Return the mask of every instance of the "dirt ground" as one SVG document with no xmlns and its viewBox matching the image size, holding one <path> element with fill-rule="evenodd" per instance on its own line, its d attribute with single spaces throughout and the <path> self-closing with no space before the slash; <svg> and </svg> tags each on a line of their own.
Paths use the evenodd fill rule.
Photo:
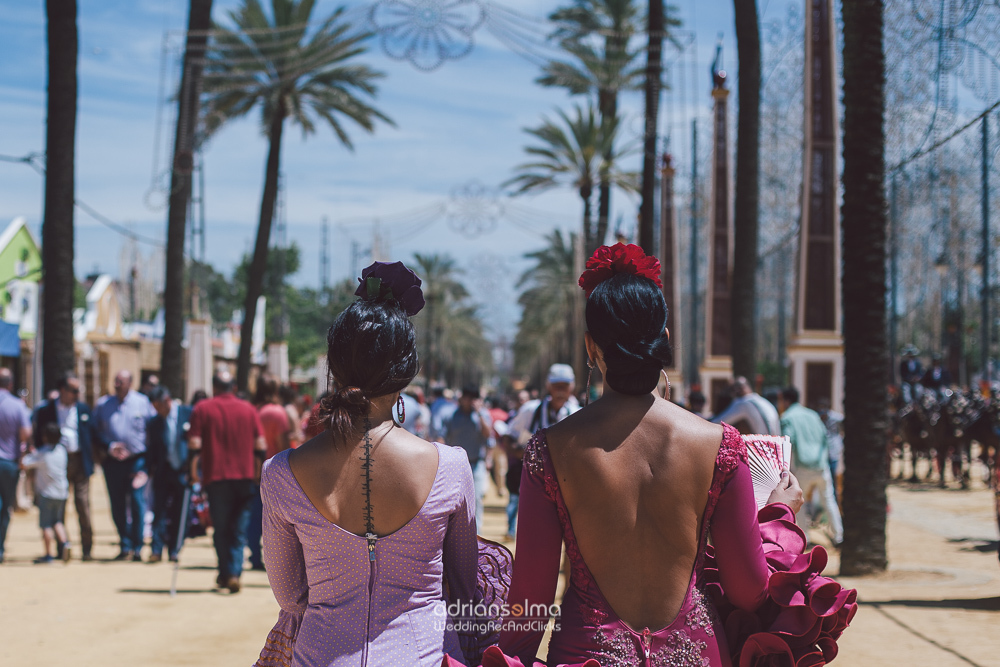
<svg viewBox="0 0 1000 667">
<path fill-rule="evenodd" d="M 213 590 L 215 557 L 208 536 L 190 540 L 182 554 L 176 598 L 169 595 L 172 565 L 111 562 L 118 550 L 103 481 L 98 473 L 91 482 L 96 527 L 95 562 L 80 563 L 77 552 L 69 565 L 33 565 L 31 560 L 42 552 L 35 510 L 13 515 L 7 543 L 7 562 L 0 567 L 0 664 L 153 667 L 171 665 L 249 666 L 253 663 L 278 611 L 264 572 L 245 572 L 242 592 L 234 595 Z M 979 484 L 972 491 L 939 490 L 930 485 L 901 484 L 890 487 L 889 571 L 877 577 L 840 580 L 847 586 L 858 588 L 862 607 L 841 641 L 837 664 L 848 666 L 1000 666 L 1000 566 L 997 559 L 997 529 L 993 493 Z M 487 499 L 485 536 L 498 540 L 506 530 L 503 502 L 492 490 Z M 79 532 L 70 509 L 67 524 L 76 545 Z M 838 571 L 837 555 L 833 553 L 827 575 Z M 812 536 L 822 542 L 821 530 Z"/>
</svg>

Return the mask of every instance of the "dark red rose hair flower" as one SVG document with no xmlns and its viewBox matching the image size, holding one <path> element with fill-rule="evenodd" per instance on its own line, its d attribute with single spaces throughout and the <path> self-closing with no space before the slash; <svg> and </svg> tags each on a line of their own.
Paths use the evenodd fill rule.
<svg viewBox="0 0 1000 667">
<path fill-rule="evenodd" d="M 632 244 L 624 244 L 619 242 L 612 246 L 600 246 L 587 261 L 586 269 L 580 277 L 578 283 L 588 298 L 597 285 L 619 273 L 627 273 L 651 279 L 658 287 L 662 288 L 660 263 L 656 257 L 645 254 L 639 246 Z"/>
<path fill-rule="evenodd" d="M 423 308 L 425 302 L 420 288 L 422 281 L 401 262 L 389 263 L 377 261 L 363 270 L 355 295 L 365 300 L 380 301 L 393 301 L 399 304 L 410 317 L 414 316 Z"/>
</svg>

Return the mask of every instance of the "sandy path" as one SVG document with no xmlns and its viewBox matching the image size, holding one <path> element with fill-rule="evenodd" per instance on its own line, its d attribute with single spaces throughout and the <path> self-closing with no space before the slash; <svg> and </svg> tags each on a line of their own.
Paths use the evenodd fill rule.
<svg viewBox="0 0 1000 667">
<path fill-rule="evenodd" d="M 92 484 L 96 529 L 95 562 L 35 567 L 30 561 L 41 552 L 36 511 L 13 515 L 7 546 L 7 563 L 0 567 L 0 601 L 4 620 L 0 625 L 0 665 L 47 665 L 152 667 L 170 665 L 248 666 L 253 663 L 278 610 L 263 572 L 246 572 L 243 591 L 236 595 L 213 591 L 215 557 L 208 537 L 190 540 L 182 556 L 177 597 L 168 596 L 172 565 L 110 562 L 117 549 L 102 479 L 96 474 Z M 891 487 L 890 545 L 891 571 L 881 576 L 861 580 L 845 579 L 844 584 L 859 588 L 864 605 L 842 641 L 838 664 L 847 666 L 922 665 L 939 667 L 1000 666 L 1000 571 L 995 550 L 997 536 L 992 494 L 986 489 L 963 491 Z M 503 535 L 506 521 L 500 499 L 490 493 L 486 518 L 485 536 L 496 539 Z M 77 545 L 75 516 L 68 516 L 68 526 Z M 835 554 L 827 573 L 838 571 Z"/>
</svg>

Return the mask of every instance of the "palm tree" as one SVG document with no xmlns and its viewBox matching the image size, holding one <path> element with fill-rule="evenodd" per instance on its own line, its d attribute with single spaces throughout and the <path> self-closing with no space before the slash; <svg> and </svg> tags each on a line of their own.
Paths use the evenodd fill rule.
<svg viewBox="0 0 1000 667">
<path fill-rule="evenodd" d="M 78 53 L 77 0 L 46 0 L 48 59 L 48 85 L 46 133 L 46 168 L 42 233 L 42 257 L 44 266 L 42 361 L 45 392 L 55 388 L 60 375 L 73 369 L 75 360 L 72 316 L 76 283 L 74 273 L 75 136 L 77 108 L 77 63 Z"/>
<path fill-rule="evenodd" d="M 207 102 L 206 133 L 215 132 L 222 123 L 245 115 L 259 105 L 262 115 L 262 128 L 270 141 L 256 242 L 248 279 L 237 371 L 237 385 L 245 390 L 249 376 L 251 336 L 257 300 L 262 291 L 269 240 L 276 200 L 283 126 L 286 118 L 299 125 L 305 136 L 316 131 L 316 122 L 327 122 L 343 146 L 354 149 L 341 118 L 349 119 L 369 133 L 374 132 L 376 119 L 392 124 L 390 119 L 363 99 L 376 96 L 375 81 L 385 75 L 355 61 L 366 49 L 363 43 L 369 35 L 356 31 L 343 19 L 344 8 L 338 9 L 310 32 L 309 23 L 316 0 L 271 0 L 271 16 L 266 13 L 258 0 L 244 0 L 242 7 L 229 13 L 233 29 L 216 25 L 213 34 L 214 43 L 204 72 Z"/>
<path fill-rule="evenodd" d="M 761 61 L 759 25 L 756 0 L 734 0 L 735 21 L 739 61 L 739 114 L 738 119 L 734 237 L 731 312 L 731 350 L 734 376 L 752 377 L 756 372 L 755 343 L 756 339 L 755 320 L 756 278 L 758 259 L 760 106 Z"/>
<path fill-rule="evenodd" d="M 184 252 L 187 216 L 192 184 L 191 174 L 195 136 L 195 120 L 198 116 L 200 82 L 207 41 L 207 32 L 211 26 L 212 0 L 190 0 L 189 20 L 180 89 L 168 210 L 165 287 L 164 292 L 164 334 L 161 352 L 161 380 L 175 396 L 183 396 L 182 345 L 184 322 L 185 267 Z"/>
<path fill-rule="evenodd" d="M 587 250 L 595 249 L 600 240 L 593 229 L 592 212 L 592 196 L 595 183 L 602 179 L 626 191 L 636 192 L 636 174 L 620 171 L 618 162 L 631 151 L 616 147 L 617 119 L 599 121 L 593 104 L 589 103 L 586 108 L 576 105 L 573 119 L 560 110 L 556 111 L 561 124 L 545 119 L 542 125 L 536 128 L 526 128 L 525 131 L 541 141 L 541 145 L 525 147 L 525 151 L 536 159 L 515 168 L 519 173 L 503 185 L 518 185 L 517 193 L 546 190 L 562 185 L 570 185 L 576 189 L 584 204 L 582 230 Z"/>
<path fill-rule="evenodd" d="M 646 73 L 644 88 L 645 113 L 641 191 L 641 201 L 639 215 L 638 238 L 639 244 L 647 253 L 652 254 L 658 250 L 653 247 L 654 210 L 656 197 L 655 184 L 657 173 L 657 124 L 661 83 L 662 59 L 662 47 L 665 28 L 665 15 L 663 0 L 649 0 L 647 20 L 648 33 Z"/>
<path fill-rule="evenodd" d="M 566 88 L 573 95 L 596 94 L 602 122 L 617 119 L 620 91 L 640 89 L 644 75 L 643 70 L 634 64 L 641 50 L 629 47 L 630 39 L 642 30 L 640 11 L 634 0 L 575 0 L 574 5 L 554 11 L 548 18 L 558 26 L 554 36 L 561 39 L 562 48 L 573 58 L 571 62 L 552 60 L 543 69 L 543 75 L 536 80 L 542 85 Z M 600 245 L 605 239 L 610 213 L 611 183 L 602 178 L 599 187 L 598 218 L 595 245 Z M 603 36 L 602 48 L 595 47 L 589 37 Z"/>
<path fill-rule="evenodd" d="M 843 317 L 845 348 L 845 471 L 843 495 L 845 533 L 841 559 L 841 574 L 852 576 L 886 570 L 887 564 L 886 542 L 887 462 L 885 443 L 887 404 L 885 378 L 888 356 L 886 334 L 886 248 L 887 226 L 884 159 L 885 65 L 883 42 L 884 6 L 882 0 L 843 0 L 844 43 L 843 52 L 844 107 L 843 166 L 844 195 L 841 218 L 843 226 Z"/>
<path fill-rule="evenodd" d="M 574 324 L 577 318 L 570 316 L 582 292 L 577 284 L 575 255 L 576 235 L 564 236 L 560 230 L 556 230 L 547 237 L 548 246 L 525 255 L 534 264 L 520 276 L 517 287 L 522 290 L 518 300 L 523 309 L 514 343 L 515 369 L 521 372 L 537 371 L 539 375 L 550 363 L 571 361 L 573 348 L 583 335 Z"/>
<path fill-rule="evenodd" d="M 424 352 L 422 364 L 424 368 L 425 378 L 429 384 L 439 379 L 442 351 L 446 349 L 443 338 L 446 331 L 452 323 L 449 316 L 455 305 L 464 301 L 470 294 L 458 277 L 460 271 L 454 259 L 448 255 L 437 254 L 425 255 L 416 252 L 414 256 L 416 267 L 416 274 L 421 277 L 426 306 L 414 319 Z"/>
</svg>

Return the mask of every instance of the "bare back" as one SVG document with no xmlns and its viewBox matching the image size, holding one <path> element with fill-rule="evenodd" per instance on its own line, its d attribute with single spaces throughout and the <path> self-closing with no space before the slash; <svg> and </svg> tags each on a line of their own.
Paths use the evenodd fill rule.
<svg viewBox="0 0 1000 667">
<path fill-rule="evenodd" d="M 376 428 L 372 435 L 371 499 L 375 533 L 383 537 L 402 528 L 418 513 L 431 492 L 439 465 L 437 447 L 399 428 Z M 324 432 L 289 453 L 289 466 L 296 480 L 315 508 L 328 520 L 347 531 L 361 536 L 366 533 L 364 514 L 366 499 L 363 484 L 364 441 L 357 441 L 352 446 L 334 445 L 328 432 Z"/>
<path fill-rule="evenodd" d="M 651 395 L 647 398 L 607 396 L 546 431 L 548 448 L 582 557 L 609 605 L 631 628 L 664 628 L 675 618 L 683 602 L 698 552 L 699 530 L 713 476 L 715 460 L 723 437 L 723 427 L 710 423 L 673 404 Z"/>
</svg>

